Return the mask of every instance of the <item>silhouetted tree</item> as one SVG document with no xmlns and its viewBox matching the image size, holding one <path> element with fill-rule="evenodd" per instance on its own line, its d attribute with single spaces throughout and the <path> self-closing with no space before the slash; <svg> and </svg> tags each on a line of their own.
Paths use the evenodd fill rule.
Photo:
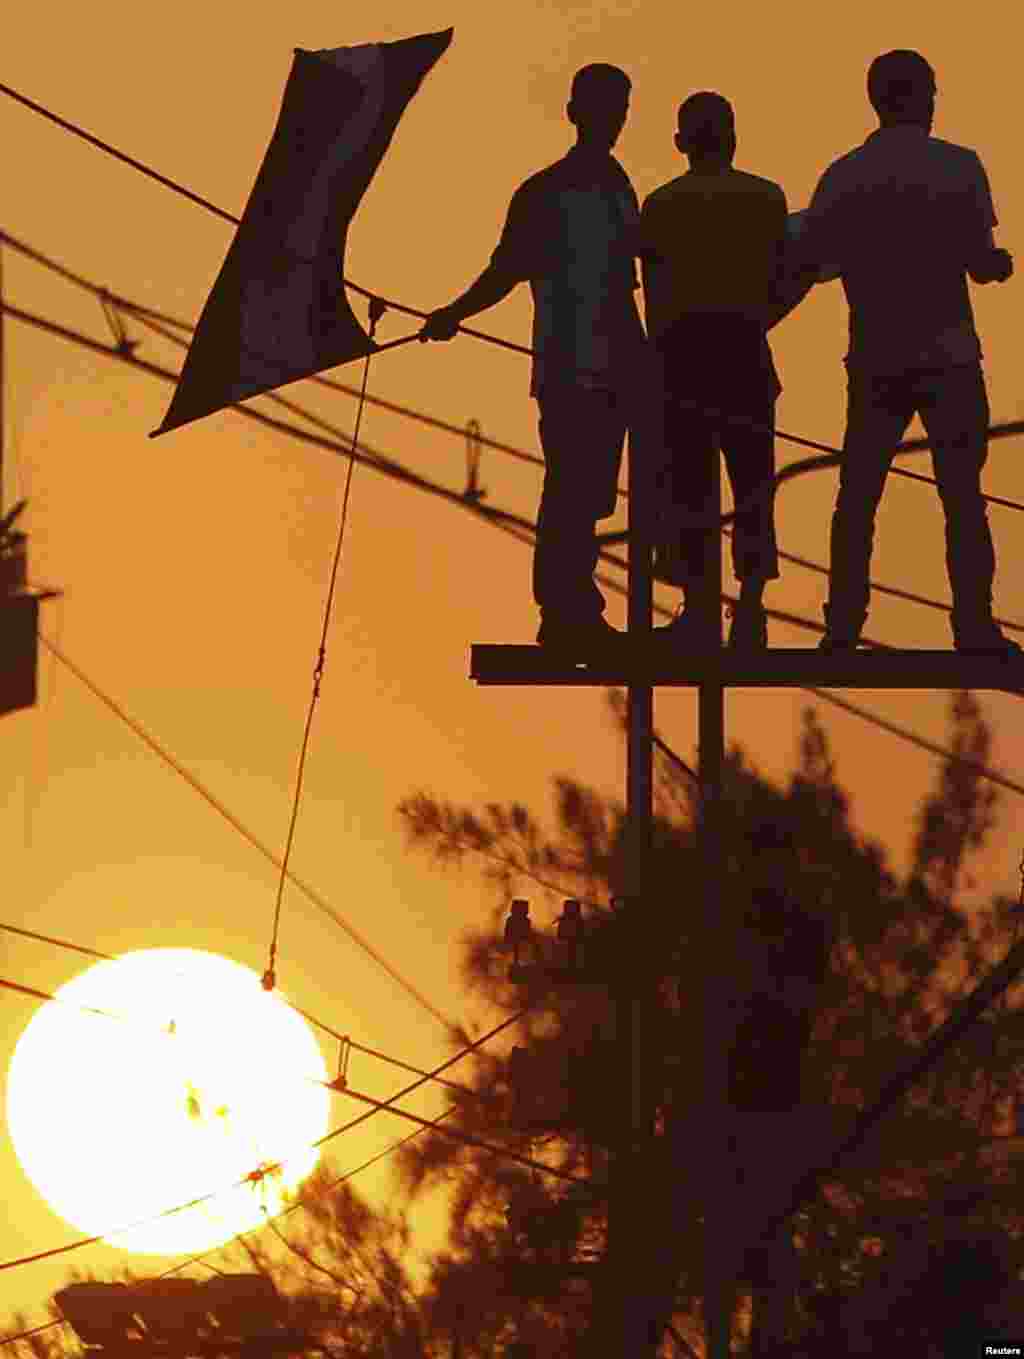
<svg viewBox="0 0 1024 1359">
<path fill-rule="evenodd" d="M 994 825 L 998 793 L 978 771 L 990 758 L 991 734 L 972 695 L 959 693 L 952 702 L 952 747 L 959 759 L 942 763 L 936 788 L 921 803 L 907 878 L 897 882 L 882 846 L 858 835 L 849 823 L 849 800 L 837 785 L 828 743 L 812 709 L 804 713 L 798 768 L 783 791 L 750 769 L 739 746 L 729 750 L 725 767 L 726 860 L 723 904 L 737 923 L 730 986 L 752 1019 L 732 1054 L 733 1091 L 746 1087 L 753 1108 L 788 1100 L 780 1088 L 801 1049 L 801 1099 L 826 1111 L 829 1126 L 841 1126 L 860 1109 L 1009 945 L 1014 902 L 997 895 L 972 923 L 957 903 L 973 857 Z M 691 774 L 659 744 L 656 760 L 653 882 L 664 885 L 664 894 L 627 923 L 605 905 L 625 890 L 624 807 L 563 776 L 554 779 L 557 831 L 549 835 L 522 804 L 460 808 L 420 791 L 397 809 L 410 843 L 442 866 L 478 872 L 495 893 L 492 924 L 466 932 L 462 969 L 466 988 L 508 1014 L 526 1005 L 515 1041 L 532 1052 L 549 1103 L 557 1103 L 569 1053 L 583 1051 L 591 1035 L 613 1032 L 608 996 L 602 988 L 510 984 L 500 946 L 504 916 L 514 896 L 585 900 L 593 947 L 614 958 L 625 929 L 640 931 L 678 965 L 677 983 L 661 989 L 658 1012 L 666 1065 L 660 1124 L 700 1096 L 702 1043 L 697 1005 L 705 972 L 707 912 L 696 891 L 697 786 Z M 1024 1208 L 1012 1177 L 983 1162 L 984 1146 L 1005 1127 L 1024 1044 L 1019 1008 L 988 1013 L 790 1221 L 800 1275 L 791 1338 L 823 1336 L 881 1257 L 905 1236 L 941 1240 L 946 1193 L 985 1187 L 973 1225 L 1003 1244 L 1024 1231 Z M 503 1231 L 512 1261 L 528 1249 L 503 1218 L 504 1204 L 529 1174 L 429 1133 L 400 1152 L 402 1180 L 413 1197 L 436 1184 L 454 1186 L 451 1250 L 437 1278 L 485 1311 L 500 1301 L 485 1295 L 476 1269 L 483 1241 L 492 1261 Z M 457 1121 L 464 1129 L 518 1149 L 531 1145 L 561 1170 L 602 1178 L 600 1120 L 543 1136 L 508 1127 L 508 1056 L 489 1051 L 477 1064 L 476 1098 L 458 1097 Z M 766 970 L 777 949 L 787 912 L 802 924 L 808 959 L 828 957 L 825 968 L 804 967 L 815 1009 L 792 1020 L 790 1048 L 753 1043 Z M 683 1165 L 664 1140 L 648 1186 L 654 1225 L 668 1175 L 694 1181 L 693 1211 L 664 1225 L 686 1244 L 677 1295 L 679 1329 L 694 1326 L 699 1313 L 702 1245 L 699 1166 Z M 793 844 L 774 924 L 768 918 L 763 857 L 750 832 L 779 826 Z M 569 1290 L 523 1306 L 522 1328 L 530 1318 L 541 1331 L 539 1357 L 560 1352 L 555 1320 Z M 623 1096 L 607 1063 L 593 1065 L 580 1107 L 597 1111 Z M 603 1242 L 604 1208 L 599 1197 L 577 1217 L 582 1241 Z M 529 1189 L 557 1205 L 566 1187 L 555 1181 Z M 609 694 L 614 719 L 625 728 L 624 698 Z M 749 1275 L 764 1269 L 763 1250 L 748 1252 Z M 471 1033 L 455 1028 L 452 1045 L 473 1041 Z"/>
</svg>

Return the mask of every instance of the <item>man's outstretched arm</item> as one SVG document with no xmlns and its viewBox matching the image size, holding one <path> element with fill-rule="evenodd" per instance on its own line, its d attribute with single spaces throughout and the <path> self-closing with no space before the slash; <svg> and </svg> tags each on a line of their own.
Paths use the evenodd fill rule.
<svg viewBox="0 0 1024 1359">
<path fill-rule="evenodd" d="M 431 314 L 419 336 L 419 340 L 450 340 L 464 320 L 501 302 L 519 283 L 537 275 L 547 233 L 547 224 L 538 208 L 535 194 L 522 185 L 512 197 L 502 235 L 488 265 L 474 283 L 453 302 Z"/>
<path fill-rule="evenodd" d="M 454 337 L 460 324 L 470 317 L 495 305 L 506 297 L 522 279 L 513 277 L 504 269 L 492 262 L 463 294 L 447 305 L 431 313 L 418 337 L 422 343 L 428 340 L 448 340 Z"/>
<path fill-rule="evenodd" d="M 819 278 L 819 265 L 808 261 L 798 261 L 785 272 L 779 281 L 776 291 L 776 302 L 767 312 L 766 330 L 770 330 L 799 306 Z"/>
<path fill-rule="evenodd" d="M 776 302 L 769 308 L 765 329 L 770 330 L 800 305 L 815 283 L 829 281 L 839 277 L 836 236 L 838 203 L 830 174 L 827 170 L 819 181 L 807 210 L 787 215 L 785 236 L 783 240 L 776 287 Z"/>
</svg>

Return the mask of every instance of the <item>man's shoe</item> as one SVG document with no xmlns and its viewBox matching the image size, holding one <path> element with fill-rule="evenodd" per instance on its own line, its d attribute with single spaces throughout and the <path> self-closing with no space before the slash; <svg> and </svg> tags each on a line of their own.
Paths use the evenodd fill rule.
<svg viewBox="0 0 1024 1359">
<path fill-rule="evenodd" d="M 681 605 L 677 609 L 674 617 L 669 623 L 657 626 L 652 629 L 653 636 L 657 644 L 668 644 L 674 649 L 694 650 L 698 644 L 697 636 L 699 627 L 696 614 Z"/>
<path fill-rule="evenodd" d="M 823 607 L 823 613 L 826 631 L 818 646 L 819 650 L 831 654 L 848 654 L 857 649 L 862 628 L 866 619 L 866 611 L 847 608 L 836 609 L 832 602 L 826 602 Z"/>
<path fill-rule="evenodd" d="M 978 628 L 960 631 L 955 634 L 954 641 L 955 650 L 962 654 L 987 655 L 1001 656 L 1014 659 L 1024 657 L 1024 649 L 1017 643 L 1006 637 L 994 622 Z"/>
<path fill-rule="evenodd" d="M 538 644 L 547 650 L 578 659 L 582 659 L 606 651 L 625 640 L 625 634 L 614 628 L 600 615 L 583 619 L 548 615 L 543 617 L 536 638 Z"/>
<path fill-rule="evenodd" d="M 727 646 L 738 649 L 767 649 L 767 616 L 764 607 L 759 603 L 744 602 L 741 598 L 732 609 L 732 620 Z"/>
</svg>

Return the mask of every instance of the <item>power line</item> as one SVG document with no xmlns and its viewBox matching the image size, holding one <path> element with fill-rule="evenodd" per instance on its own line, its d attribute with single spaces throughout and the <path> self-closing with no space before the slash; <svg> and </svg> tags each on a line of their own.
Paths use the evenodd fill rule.
<svg viewBox="0 0 1024 1359">
<path fill-rule="evenodd" d="M 187 349 L 188 341 L 170 332 L 150 317 L 194 333 L 195 325 L 142 306 L 80 276 L 1 230 L 0 240 L 99 298 L 105 310 L 108 304 L 116 305 L 158 335 Z M 445 432 L 465 437 L 465 429 L 412 408 L 367 394 L 359 389 L 312 374 L 309 380 Z M 906 600 L 949 614 L 952 607 L 937 600 L 870 580 L 870 591 Z M 476 442 L 542 469 L 545 465 L 543 459 L 507 444 L 476 434 Z M 270 393 L 263 393 L 268 399 L 296 413 L 316 426 L 337 434 L 336 427 L 287 400 Z M 827 566 L 779 549 L 780 558 L 822 575 L 831 574 Z M 1024 432 L 1024 421 L 1011 421 L 991 426 L 987 434 L 990 439 L 1011 436 Z M 930 446 L 929 439 L 902 441 L 896 451 L 918 451 Z M 1018 502 L 987 494 L 982 497 L 990 503 L 1013 509 L 1024 509 Z M 935 479 L 893 467 L 890 472 L 933 485 Z M 1024 632 L 1024 625 L 996 616 L 995 623 L 1012 631 Z M 117 352 L 135 344 L 118 337 Z M 628 499 L 628 491 L 618 488 L 617 496 Z M 731 529 L 723 524 L 723 531 L 731 534 Z"/>
<path fill-rule="evenodd" d="M 352 1091 L 347 1085 L 342 1090 L 330 1082 L 317 1080 L 313 1082 L 344 1096 L 374 1105 L 378 1109 L 387 1111 L 419 1123 L 424 1127 L 433 1126 L 433 1122 L 399 1109 L 391 1107 L 391 1102 L 405 1093 L 413 1091 L 430 1080 L 451 1087 L 453 1083 L 445 1081 L 434 1072 L 427 1072 L 390 1058 L 369 1048 L 362 1048 L 363 1051 L 411 1071 L 418 1072 L 422 1079 L 414 1083 L 385 1102 L 379 1102 L 366 1095 Z M 50 1003 L 61 1003 L 108 1018 L 134 1024 L 141 1023 L 130 1016 L 122 1015 L 67 1000 L 43 991 L 0 978 L 0 988 L 10 990 Z M 535 1169 L 541 1164 L 529 1158 L 525 1158 L 513 1152 L 495 1146 L 464 1132 L 444 1129 L 444 1134 L 491 1152 L 497 1155 L 502 1155 Z M 472 1046 L 462 1051 L 453 1059 L 448 1060 L 437 1070 L 442 1070 L 472 1050 Z M 452 1086 L 463 1093 L 478 1094 L 461 1086 Z M 522 1010 L 507 1023 L 515 1022 L 526 1012 Z M 555 1171 L 550 1171 L 554 1174 L 570 1180 L 574 1177 Z M 478 1042 L 482 1042 L 505 1026 L 504 1024 Z M 322 1142 L 337 1134 L 333 1133 L 320 1141 Z M 314 1020 L 322 1029 L 327 1027 Z M 312 1146 L 318 1146 L 322 1143 L 318 1142 Z M 354 1048 L 361 1045 L 351 1044 Z M 109 1235 L 115 1233 L 103 1233 Z"/>
<path fill-rule="evenodd" d="M 386 476 L 447 501 L 485 520 L 524 543 L 533 543 L 534 524 L 523 517 L 472 501 L 409 470 L 396 461 L 374 451 L 363 442 L 356 457 Z M 108 346 L 53 322 L 3 303 L 3 311 L 29 324 L 108 357 L 113 357 L 170 382 L 177 382 L 177 375 L 159 366 Z M 237 406 L 243 416 L 257 421 L 274 430 L 335 454 L 349 452 L 341 445 L 245 406 Z M 801 685 L 803 691 L 813 693 L 823 701 L 843 708 L 931 753 L 935 753 L 937 748 L 911 733 L 902 731 L 891 724 L 824 691 Z M 781 610 L 768 608 L 767 616 L 823 634 L 823 624 Z M 596 578 L 601 584 L 621 595 L 627 594 L 626 587 L 606 573 L 599 573 Z M 1018 787 L 986 768 L 983 776 L 1018 792 Z M 629 564 L 622 559 L 602 549 L 602 559 L 625 570 Z M 945 760 L 963 762 L 956 753 L 938 748 Z M 654 610 L 663 616 L 671 616 L 671 610 L 656 604 Z M 876 647 L 885 645 L 864 637 L 863 642 Z M 40 633 L 40 639 L 54 651 L 53 647 Z M 735 603 L 734 597 L 722 595 L 727 602 Z M 103 700 L 119 711 L 104 695 Z M 812 459 L 808 462 L 816 465 L 820 460 Z"/>
<path fill-rule="evenodd" d="M 420 1136 L 429 1129 L 420 1128 L 398 1140 L 357 1167 L 345 1173 L 327 1185 L 326 1189 L 334 1189 L 380 1160 L 398 1150 L 414 1138 Z M 193 1264 L 201 1263 L 218 1273 L 215 1267 L 206 1263 L 207 1256 L 225 1251 L 249 1232 L 240 1232 L 228 1241 L 201 1254 L 192 1256 L 179 1264 L 154 1277 L 164 1278 L 179 1272 Z M 71 1324 L 62 1318 L 0 1340 L 0 1347 L 13 1344 L 59 1326 Z M 306 1205 L 300 1200 L 284 1208 L 274 1217 L 282 1217 Z M 438 1121 L 450 1115 L 454 1109 L 442 1111 Z"/>
<path fill-rule="evenodd" d="M 250 831 L 187 770 L 153 739 L 144 728 L 96 685 L 47 638 L 40 632 L 40 640 L 72 674 L 132 730 L 143 742 L 181 777 L 251 845 L 279 870 L 285 867 L 282 861 Z M 395 968 L 346 920 L 335 911 L 318 892 L 288 869 L 287 877 L 311 901 L 338 926 L 399 985 L 429 1013 L 447 1028 L 453 1028 L 452 1024 L 415 986 Z"/>
<path fill-rule="evenodd" d="M 0 930 L 20 936 L 47 943 L 63 949 L 75 952 L 101 960 L 111 960 L 112 956 L 93 949 L 53 937 L 40 934 L 7 924 L 0 923 Z"/>
<path fill-rule="evenodd" d="M 185 347 L 189 344 L 180 336 L 171 334 L 154 322 L 160 321 L 193 333 L 195 325 L 157 310 L 143 306 L 85 278 L 5 232 L 0 231 L 0 240 L 99 298 L 102 304 L 115 306 L 156 333 Z M 368 403 L 464 438 L 466 429 L 416 409 L 367 394 L 363 399 Z M 518 448 L 479 434 L 474 437 L 480 444 L 542 469 L 545 465 L 543 459 Z M 996 423 L 987 430 L 988 439 L 1010 437 L 1024 432 L 1024 420 Z M 361 395 L 360 389 L 312 373 L 307 380 L 358 399 Z M 837 456 L 841 452 L 829 445 L 803 439 L 772 427 L 776 437 L 804 444 Z M 901 441 L 896 447 L 895 452 L 925 451 L 932 445 L 928 438 Z M 892 466 L 891 474 L 935 485 L 935 479 Z M 1005 498 L 984 494 L 983 498 L 990 503 L 1017 510 L 1024 510 L 1024 505 Z M 617 497 L 628 500 L 628 490 L 617 487 Z M 531 350 L 521 346 L 512 346 L 526 355 L 532 354 Z M 741 422 L 754 428 L 761 428 L 745 417 Z M 125 348 L 125 341 L 119 337 L 119 349 Z M 787 558 L 804 564 L 800 558 Z"/>
<path fill-rule="evenodd" d="M 57 997 L 38 989 L 0 977 L 0 989 L 22 994 L 34 999 L 65 1005 L 102 1017 L 118 1021 L 132 1022 L 125 1016 L 96 1007 L 87 1005 Z"/>
<path fill-rule="evenodd" d="M 347 1044 L 354 1050 L 376 1058 L 396 1067 L 418 1075 L 429 1075 L 424 1070 L 355 1041 L 348 1035 L 344 1035 L 286 998 L 279 993 L 279 998 L 290 1008 L 311 1024 L 340 1043 Z M 116 957 L 72 942 L 24 930 L 0 921 L 0 931 L 29 938 L 102 961 L 115 961 Z M 480 1093 L 458 1083 L 438 1078 L 437 1083 L 462 1094 L 476 1095 Z M 40 991 L 30 993 L 42 999 L 57 1000 L 61 998 Z M 123 1016 L 111 1016 L 117 1018 L 126 1018 Z"/>
<path fill-rule="evenodd" d="M 0 91 L 93 145 L 236 226 L 241 225 L 241 220 L 181 185 L 99 139 L 4 84 L 0 83 Z M 343 283 L 375 304 L 379 304 L 403 314 L 426 319 L 430 314 L 402 304 L 365 289 L 351 280 L 342 278 Z M 459 326 L 460 332 L 527 356 L 533 356 L 532 349 L 465 326 Z M 774 429 L 775 437 L 806 446 L 819 448 L 837 457 L 841 456 L 840 451 L 825 445 Z M 917 451 L 930 446 L 930 441 L 926 439 L 906 442 L 897 446 L 897 451 Z M 755 427 L 757 422 L 723 412 L 714 412 L 732 423 Z M 1024 510 L 1024 506 L 1014 502 L 1000 501 L 1011 508 Z M 917 480 L 935 482 L 919 474 L 910 474 Z M 1020 427 L 1013 432 L 1024 432 L 1024 421 L 1015 423 Z M 898 475 L 902 474 L 902 469 L 892 467 L 891 471 Z M 683 402 L 684 406 L 697 406 L 695 402 Z"/>
<path fill-rule="evenodd" d="M 465 430 L 408 407 L 368 396 L 366 400 L 396 413 L 457 435 L 464 436 Z M 925 596 L 869 580 L 869 591 L 917 603 L 949 615 L 952 610 L 951 606 Z M 337 434 L 337 427 L 285 399 L 265 392 L 266 397 L 302 416 L 316 426 Z M 477 441 L 541 468 L 545 466 L 543 459 L 507 445 L 488 440 L 477 434 Z M 831 574 L 827 566 L 779 549 L 776 554 L 782 559 L 827 577 Z M 139 316 L 140 323 L 160 336 L 187 349 L 187 341 L 149 320 Z M 1004 437 L 1024 431 L 1024 420 L 991 427 L 989 437 Z M 1024 505 L 997 497 L 985 495 L 984 500 L 1015 509 L 1024 509 Z M 1012 631 L 1024 632 L 1024 625 L 996 616 L 995 623 Z M 359 392 L 336 382 L 314 378 L 324 385 L 357 396 Z M 926 441 L 911 441 L 898 447 L 909 449 L 928 446 Z M 900 474 L 935 485 L 934 479 L 907 472 Z M 723 525 L 722 531 L 729 536 L 733 531 L 731 526 Z M 629 498 L 626 491 L 617 489 L 618 497 Z M 186 329 L 195 330 L 179 320 L 174 323 Z"/>
<path fill-rule="evenodd" d="M 435 1128 L 442 1134 L 489 1152 L 502 1158 L 513 1160 L 529 1168 L 538 1168 L 542 1163 L 486 1142 L 467 1133 L 448 1128 Z M 364 1094 L 347 1088 L 344 1093 L 348 1097 L 372 1106 L 373 1111 L 384 1111 L 421 1125 L 424 1129 L 435 1127 L 435 1123 L 396 1107 L 390 1107 Z M 548 1173 L 571 1183 L 587 1183 L 585 1179 L 548 1167 L 543 1167 Z"/>
<path fill-rule="evenodd" d="M 872 593 L 880 593 L 911 602 L 948 614 L 952 613 L 952 607 L 937 600 L 895 587 L 884 585 L 869 579 L 869 588 Z M 800 566 L 817 574 L 830 576 L 830 571 L 827 566 L 796 555 L 777 549 L 777 555 L 782 559 Z M 1024 625 L 997 616 L 993 621 L 1010 631 L 1024 632 Z M 723 532 L 731 535 L 732 530 L 724 527 Z"/>
<path fill-rule="evenodd" d="M 526 1011 L 522 1009 L 446 1060 L 431 1072 L 405 1087 L 371 1109 L 276 1162 L 264 1165 L 232 1184 L 174 1207 L 73 1243 L 0 1263 L 0 1272 L 54 1257 L 101 1242 L 107 1237 L 116 1236 L 200 1205 L 234 1189 L 259 1182 L 282 1167 L 287 1160 L 303 1151 L 319 1148 L 340 1135 L 358 1126 L 379 1112 L 390 1111 L 394 1102 L 413 1092 L 522 1018 Z M 539 1162 L 532 1162 L 532 1168 L 562 1178 L 574 1178 Z M 522 1160 L 517 1154 L 509 1152 L 510 1159 Z M 54 999 L 44 995 L 44 999 Z"/>
</svg>

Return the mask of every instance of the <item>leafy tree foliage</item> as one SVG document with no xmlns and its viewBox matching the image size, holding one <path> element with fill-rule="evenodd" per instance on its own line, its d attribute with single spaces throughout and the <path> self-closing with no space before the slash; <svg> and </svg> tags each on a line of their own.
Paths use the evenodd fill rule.
<svg viewBox="0 0 1024 1359">
<path fill-rule="evenodd" d="M 825 734 L 811 709 L 804 713 L 797 768 L 785 790 L 773 787 L 749 767 L 740 748 L 729 750 L 724 775 L 726 877 L 719 908 L 734 925 L 728 983 L 740 1012 L 749 1013 L 777 939 L 752 887 L 766 878 L 762 852 L 750 842 L 752 828 L 774 823 L 792 838 L 785 893 L 805 922 L 823 927 L 830 949 L 806 1032 L 801 1084 L 804 1105 L 821 1111 L 824 1129 L 845 1127 L 1009 946 L 1015 902 L 996 896 L 972 921 L 957 903 L 975 857 L 995 824 L 998 793 L 980 773 L 991 754 L 991 734 L 972 695 L 959 693 L 951 707 L 953 761 L 944 762 L 917 812 L 909 873 L 898 882 L 883 848 L 854 831 Z M 862 1149 L 831 1174 L 789 1225 L 801 1273 L 790 1338 L 822 1336 L 847 1297 L 866 1293 L 906 1237 L 926 1243 L 933 1255 L 965 1228 L 949 1197 L 980 1190 L 966 1226 L 1016 1250 L 1024 1213 L 1012 1170 L 988 1165 L 985 1154 L 1016 1096 L 1024 1035 L 1017 1005 L 991 1010 L 883 1122 Z M 512 897 L 533 895 L 554 914 L 562 896 L 584 900 L 595 943 L 606 940 L 608 957 L 623 957 L 623 924 L 608 904 L 625 890 L 625 808 L 566 777 L 554 779 L 556 832 L 551 836 L 520 803 L 463 809 L 420 791 L 398 808 L 410 843 L 447 869 L 478 872 L 495 896 L 491 923 L 466 936 L 462 969 L 466 987 L 506 1014 L 525 1006 L 516 1041 L 535 1054 L 542 1083 L 563 1083 L 568 1053 L 584 1048 L 590 1034 L 614 1032 L 608 994 L 601 987 L 511 986 L 500 952 L 502 922 Z M 661 887 L 627 927 L 675 962 L 677 978 L 658 993 L 656 1031 L 665 1078 L 658 1125 L 680 1120 L 699 1097 L 703 1046 L 699 1005 L 711 951 L 695 839 L 700 796 L 691 770 L 657 742 L 652 880 Z M 441 1182 L 455 1186 L 452 1246 L 470 1281 L 479 1233 L 502 1231 L 500 1194 L 525 1177 L 519 1170 L 430 1134 L 405 1147 L 399 1157 L 405 1185 L 414 1196 Z M 601 1129 L 592 1122 L 541 1138 L 503 1127 L 497 1111 L 508 1086 L 507 1058 L 494 1053 L 480 1064 L 476 1099 L 461 1099 L 457 1117 L 466 1129 L 518 1148 L 533 1142 L 561 1169 L 602 1179 Z M 696 1335 L 701 1293 L 700 1169 L 662 1141 L 648 1184 L 654 1233 L 670 1179 L 695 1183 L 691 1213 L 660 1224 L 687 1243 L 677 1296 L 677 1328 Z M 606 1061 L 593 1070 L 590 1108 L 606 1108 L 624 1097 Z M 734 1074 L 765 1077 L 764 1054 L 741 1038 L 733 1054 Z M 602 1200 L 594 1199 L 595 1212 L 579 1214 L 580 1238 L 602 1239 Z M 771 1145 L 753 1174 L 771 1175 L 780 1148 Z M 609 694 L 612 717 L 625 728 L 624 699 Z M 924 1341 L 929 1319 L 918 1287 L 916 1309 Z M 552 1302 L 542 1298 L 535 1310 L 550 1325 Z M 562 1186 L 532 1187 L 557 1202 Z M 471 1041 L 460 1029 L 451 1042 Z"/>
</svg>

